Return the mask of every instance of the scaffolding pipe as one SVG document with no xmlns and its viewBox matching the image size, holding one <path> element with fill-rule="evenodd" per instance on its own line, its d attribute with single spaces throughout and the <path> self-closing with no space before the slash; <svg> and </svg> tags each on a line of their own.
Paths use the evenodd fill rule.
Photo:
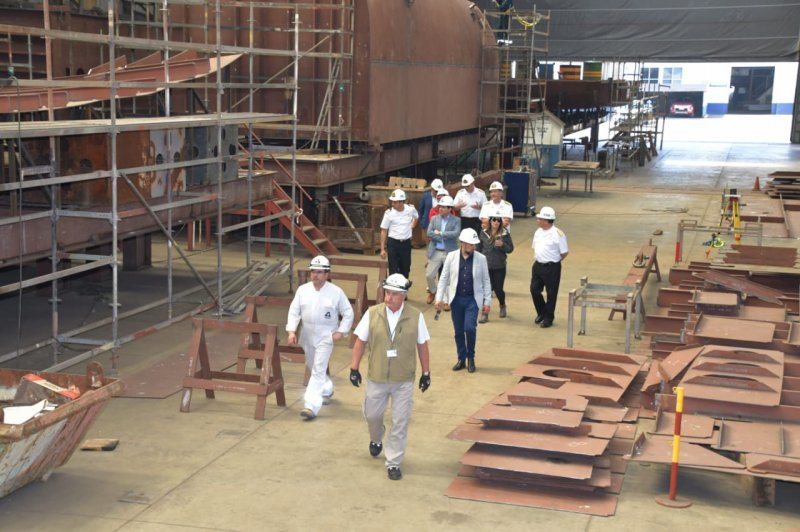
<svg viewBox="0 0 800 532">
<path fill-rule="evenodd" d="M 297 169 L 297 135 L 298 107 L 299 61 L 299 30 L 300 22 L 299 15 L 295 10 L 294 17 L 294 57 L 293 80 L 294 85 L 293 96 L 292 129 L 292 178 L 291 193 L 292 207 L 296 209 L 297 193 L 296 195 L 297 181 L 296 171 Z M 293 212 L 290 227 L 290 238 L 289 249 L 290 253 L 289 272 L 289 290 L 293 291 L 294 280 L 293 276 L 294 266 L 295 242 L 295 216 Z"/>
</svg>

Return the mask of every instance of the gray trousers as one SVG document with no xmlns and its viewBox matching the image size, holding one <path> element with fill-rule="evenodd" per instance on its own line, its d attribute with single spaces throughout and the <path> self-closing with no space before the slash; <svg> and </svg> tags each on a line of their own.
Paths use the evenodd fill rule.
<svg viewBox="0 0 800 532">
<path fill-rule="evenodd" d="M 434 294 L 436 294 L 438 282 L 437 277 L 439 269 L 443 264 L 447 256 L 447 252 L 443 250 L 435 250 L 432 255 L 428 260 L 426 271 L 426 277 L 428 292 Z"/>
<path fill-rule="evenodd" d="M 382 442 L 385 431 L 384 416 L 390 397 L 392 402 L 392 426 L 386 442 L 384 446 L 385 462 L 387 468 L 401 465 L 407 443 L 408 430 L 412 409 L 414 385 L 413 381 L 401 383 L 378 383 L 367 380 L 366 393 L 363 408 L 364 415 L 367 421 L 370 438 L 372 442 Z"/>
</svg>

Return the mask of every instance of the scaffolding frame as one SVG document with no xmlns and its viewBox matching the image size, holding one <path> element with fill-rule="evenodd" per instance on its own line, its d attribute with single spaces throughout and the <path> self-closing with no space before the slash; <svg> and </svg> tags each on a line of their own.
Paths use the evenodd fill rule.
<svg viewBox="0 0 800 532">
<path fill-rule="evenodd" d="M 499 149 L 492 150 L 487 147 L 487 151 L 498 151 L 501 158 L 507 153 L 521 153 L 525 126 L 538 118 L 543 120 L 546 107 L 546 79 L 539 79 L 538 73 L 539 59 L 545 61 L 549 50 L 548 41 L 550 25 L 550 11 L 539 11 L 534 4 L 530 10 L 520 10 L 512 9 L 508 11 L 488 10 L 484 12 L 486 30 L 493 36 L 490 43 L 483 42 L 481 56 L 481 82 L 479 106 L 479 138 L 477 154 L 479 169 L 483 170 L 481 152 L 484 146 L 480 143 L 483 127 L 494 125 L 500 126 L 493 138 L 499 136 Z M 484 92 L 487 86 L 496 86 L 499 90 L 497 113 L 485 113 L 483 103 Z M 496 53 L 499 57 L 498 70 L 487 68 L 489 57 Z M 505 145 L 509 133 L 517 132 L 517 143 L 510 146 Z"/>
<path fill-rule="evenodd" d="M 51 282 L 52 325 L 51 338 L 23 348 L 18 341 L 17 349 L 0 357 L 2 363 L 47 346 L 52 346 L 53 359 L 48 371 L 57 371 L 111 350 L 112 372 L 117 370 L 117 350 L 122 344 L 142 336 L 141 332 L 119 337 L 119 319 L 167 305 L 167 318 L 145 330 L 152 332 L 214 307 L 223 314 L 222 297 L 230 281 L 222 276 L 223 236 L 227 232 L 223 222 L 223 165 L 226 161 L 239 167 L 239 155 L 226 155 L 220 149 L 214 157 L 120 169 L 117 160 L 117 135 L 128 128 L 166 129 L 182 120 L 170 116 L 170 90 L 183 88 L 196 89 L 215 89 L 217 107 L 200 121 L 216 126 L 217 146 L 222 146 L 222 127 L 233 122 L 247 129 L 247 221 L 234 225 L 247 228 L 246 267 L 252 265 L 252 226 L 266 221 L 252 218 L 254 163 L 254 128 L 267 123 L 291 130 L 291 197 L 294 205 L 297 197 L 296 162 L 298 122 L 299 63 L 302 58 L 325 58 L 329 61 L 352 61 L 352 53 L 315 52 L 318 42 L 309 50 L 301 52 L 299 45 L 301 26 L 299 11 L 306 9 L 340 9 L 340 21 L 349 20 L 351 30 L 354 18 L 352 0 L 340 0 L 339 4 L 205 0 L 205 12 L 221 13 L 221 6 L 245 7 L 249 10 L 248 27 L 249 47 L 222 44 L 220 16 L 206 17 L 204 27 L 205 43 L 169 40 L 169 0 L 161 2 L 112 0 L 107 9 L 108 32 L 101 35 L 51 29 L 49 0 L 43 0 L 44 28 L 0 25 L 0 34 L 17 35 L 44 39 L 46 46 L 47 80 L 9 78 L 18 87 L 45 87 L 51 89 L 63 83 L 52 79 L 51 42 L 57 40 L 91 42 L 107 48 L 110 68 L 108 81 L 71 82 L 76 85 L 108 88 L 110 93 L 107 121 L 62 123 L 53 120 L 53 107 L 48 105 L 48 122 L 22 122 L 18 111 L 14 131 L 5 131 L 6 138 L 18 139 L 17 149 L 21 149 L 21 138 L 43 136 L 49 138 L 51 159 L 49 167 L 26 167 L 20 151 L 15 182 L 0 183 L 0 197 L 8 193 L 10 206 L 16 204 L 17 212 L 0 220 L 0 225 L 18 224 L 21 235 L 23 222 L 39 218 L 49 218 L 51 222 L 51 273 L 30 279 L 22 280 L 22 263 L 33 259 L 23 255 L 22 246 L 19 254 L 20 281 L 0 287 L 0 294 L 18 292 L 20 322 L 23 289 Z M 119 313 L 118 255 L 119 233 L 118 185 L 120 180 L 130 187 L 167 238 L 167 297 L 125 312 Z M 216 201 L 217 235 L 216 291 L 212 290 L 183 254 L 172 236 L 172 209 L 178 206 Z M 107 266 L 111 268 L 111 317 L 59 334 L 58 279 Z M 110 170 L 58 177 L 55 144 L 55 139 L 63 135 L 93 133 L 109 134 Z M 110 255 L 66 253 L 58 249 L 58 220 L 67 216 L 108 220 L 111 227 Z M 120 50 L 161 50 L 165 55 L 165 82 L 117 82 L 115 62 Z M 118 119 L 117 92 L 120 88 L 133 86 L 164 88 L 165 116 L 160 119 Z M 109 178 L 111 186 L 111 201 L 106 212 L 62 208 L 59 201 L 59 184 Z M 291 50 L 254 48 L 255 9 L 280 9 L 294 12 L 291 27 L 278 30 L 294 34 Z M 169 82 L 169 52 L 191 50 L 217 56 L 215 82 Z M 216 194 L 200 195 L 185 193 L 178 199 L 173 198 L 168 170 L 216 164 Z M 167 171 L 167 202 L 153 209 L 130 181 L 127 175 L 144 171 Z M 259 56 L 286 57 L 294 74 L 289 83 L 265 83 L 253 78 L 253 58 Z M 292 91 L 292 114 L 253 113 L 253 95 L 261 89 Z M 144 5 L 146 31 L 160 27 L 161 38 L 148 39 L 121 36 L 118 5 L 131 5 L 130 28 L 134 25 L 135 5 Z M 228 52 L 245 54 L 250 62 L 248 83 L 223 81 L 220 56 Z M 174 294 L 172 288 L 172 247 L 177 249 L 202 285 Z M 50 210 L 23 215 L 22 192 L 35 187 L 50 190 Z M 350 146 L 349 122 L 352 108 L 352 90 L 348 90 L 346 110 L 344 91 L 339 89 L 339 113 L 347 112 L 347 128 L 333 129 L 330 118 L 319 130 L 326 133 L 329 147 L 333 133 L 340 135 L 337 143 L 341 151 L 342 134 L 346 133 L 348 150 Z M 225 89 L 246 89 L 249 111 L 239 114 L 223 112 L 222 94 Z M 183 297 L 205 289 L 213 301 L 177 316 L 173 312 L 173 304 Z M 93 346 L 87 351 L 60 361 L 61 344 Z M 90 338 L 77 336 L 110 323 L 111 339 Z M 289 241 L 289 280 L 293 271 L 295 241 L 293 233 Z M 58 269 L 62 259 L 84 261 L 81 265 Z M 158 220 L 155 210 L 167 210 L 167 223 L 163 226 Z M 161 4 L 161 20 L 151 16 L 151 4 L 157 10 Z M 214 30 L 214 43 L 208 43 L 208 33 Z M 346 38 L 345 32 L 339 32 L 342 44 Z M 293 215 L 291 206 L 282 214 Z M 33 63 L 29 47 L 29 66 Z M 305 30 L 316 34 L 317 28 Z M 136 97 L 131 100 L 135 111 Z M 39 178 L 26 179 L 31 174 Z"/>
</svg>

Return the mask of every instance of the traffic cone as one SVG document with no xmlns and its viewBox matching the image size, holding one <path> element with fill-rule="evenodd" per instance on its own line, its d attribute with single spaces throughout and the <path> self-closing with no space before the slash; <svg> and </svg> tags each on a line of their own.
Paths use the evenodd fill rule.
<svg viewBox="0 0 800 532">
<path fill-rule="evenodd" d="M 755 179 L 755 182 L 753 187 L 753 191 L 760 191 L 760 181 L 758 175 Z"/>
</svg>

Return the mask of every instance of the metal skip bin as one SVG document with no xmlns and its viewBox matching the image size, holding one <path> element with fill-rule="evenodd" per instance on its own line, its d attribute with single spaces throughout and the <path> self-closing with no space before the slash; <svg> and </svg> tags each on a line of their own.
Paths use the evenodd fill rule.
<svg viewBox="0 0 800 532">
<path fill-rule="evenodd" d="M 55 469 L 66 463 L 83 439 L 94 421 L 112 397 L 122 392 L 125 387 L 121 380 L 104 377 L 102 366 L 94 361 L 87 366 L 86 376 L 57 373 L 35 373 L 40 377 L 62 388 L 77 387 L 80 392 L 79 397 L 20 424 L 15 425 L 0 423 L 0 498 L 34 480 L 46 480 Z M 0 369 L 0 387 L 16 388 L 24 376 L 33 372 L 22 370 Z"/>
</svg>

